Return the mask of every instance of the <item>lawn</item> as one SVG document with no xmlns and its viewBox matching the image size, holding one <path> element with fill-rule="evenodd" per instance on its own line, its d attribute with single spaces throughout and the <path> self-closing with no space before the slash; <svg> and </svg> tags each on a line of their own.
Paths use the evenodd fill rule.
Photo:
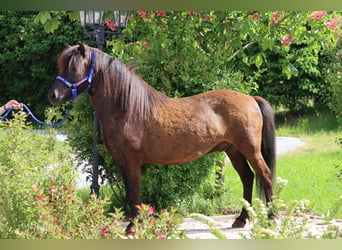
<svg viewBox="0 0 342 250">
<path fill-rule="evenodd" d="M 282 192 L 280 198 L 289 203 L 294 200 L 306 199 L 310 201 L 312 213 L 321 215 L 334 208 L 335 200 L 342 196 L 342 182 L 341 178 L 342 160 L 342 147 L 335 142 L 336 138 L 342 138 L 342 131 L 338 129 L 334 117 L 330 114 L 324 114 L 326 115 L 312 116 L 298 119 L 296 122 L 289 124 L 284 123 L 277 128 L 277 135 L 282 136 L 295 136 L 300 138 L 305 142 L 305 146 L 301 147 L 282 156 L 277 159 L 277 176 L 282 178 L 288 180 L 288 184 Z M 231 192 L 230 199 L 232 199 L 233 209 L 239 208 L 239 198 L 242 192 L 239 178 L 233 168 L 230 165 L 226 170 L 226 184 Z M 335 217 L 342 218 L 342 209 L 340 209 Z"/>
</svg>

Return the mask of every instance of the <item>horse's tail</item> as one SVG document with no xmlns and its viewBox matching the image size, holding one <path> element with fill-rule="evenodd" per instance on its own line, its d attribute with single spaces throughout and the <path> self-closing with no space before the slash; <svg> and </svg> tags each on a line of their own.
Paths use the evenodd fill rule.
<svg viewBox="0 0 342 250">
<path fill-rule="evenodd" d="M 274 115 L 273 110 L 269 103 L 263 98 L 258 96 L 254 96 L 254 98 L 258 104 L 262 114 L 263 118 L 262 140 L 261 151 L 264 159 L 268 167 L 272 174 L 272 178 L 274 179 L 276 170 L 276 143 L 275 126 Z M 257 180 L 257 186 L 262 196 L 263 196 L 264 192 L 263 186 Z"/>
</svg>

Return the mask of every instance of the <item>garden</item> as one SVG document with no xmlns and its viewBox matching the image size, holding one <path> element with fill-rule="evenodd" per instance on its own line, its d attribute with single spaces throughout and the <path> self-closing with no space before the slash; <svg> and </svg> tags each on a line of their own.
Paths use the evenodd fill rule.
<svg viewBox="0 0 342 250">
<path fill-rule="evenodd" d="M 340 127 L 342 123 L 341 44 L 341 13 L 321 11 L 232 11 L 206 12 L 184 11 L 139 11 L 132 14 L 122 37 L 107 41 L 105 51 L 127 63 L 134 62 L 136 72 L 155 88 L 171 97 L 180 98 L 215 89 L 233 89 L 247 94 L 264 96 L 274 107 L 278 136 L 300 137 L 304 142 L 304 146 L 278 157 L 274 202 L 267 207 L 256 198 L 253 208 L 241 201 L 242 187 L 238 175 L 222 153 L 214 153 L 189 164 L 170 166 L 147 164 L 142 165 L 142 186 L 140 218 L 130 235 L 125 235 L 123 224 L 129 219 L 129 209 L 126 204 L 123 182 L 112 158 L 106 150 L 101 139 L 98 147 L 100 154 L 100 175 L 107 183 L 102 185 L 100 197 L 89 196 L 89 189 L 79 190 L 76 185 L 78 170 L 91 174 L 92 150 L 92 112 L 87 95 L 83 95 L 75 102 L 70 118 L 59 130 L 68 135 L 67 143 L 56 141 L 56 129 L 45 129 L 43 134 L 24 112 L 13 112 L 11 118 L 0 123 L 0 170 L 2 178 L 0 185 L 0 238 L 5 239 L 161 239 L 186 238 L 185 232 L 178 230 L 184 218 L 199 214 L 205 216 L 231 214 L 238 214 L 242 206 L 246 206 L 255 225 L 251 233 L 251 238 L 302 238 L 306 228 L 297 226 L 291 218 L 310 214 L 321 217 L 329 227 L 321 238 L 342 238 L 341 228 L 335 227 L 333 221 L 342 219 L 342 133 Z M 4 91 L 0 98 L 2 103 L 14 98 L 29 105 L 38 116 L 52 122 L 61 118 L 67 107 L 51 107 L 47 99 L 47 91 L 57 74 L 56 57 L 67 45 L 81 41 L 94 46 L 94 42 L 84 38 L 75 13 L 59 11 L 27 12 L 0 12 L 1 65 L 0 78 Z M 284 221 L 280 228 L 267 219 L 267 210 L 271 210 Z M 75 169 L 75 159 L 90 164 L 81 164 Z M 23 65 L 20 69 L 14 65 Z M 107 29 L 116 28 L 109 25 Z"/>
</svg>

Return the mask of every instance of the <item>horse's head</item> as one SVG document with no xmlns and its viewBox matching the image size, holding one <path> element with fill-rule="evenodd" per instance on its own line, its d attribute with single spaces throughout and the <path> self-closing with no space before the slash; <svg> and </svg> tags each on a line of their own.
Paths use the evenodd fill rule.
<svg viewBox="0 0 342 250">
<path fill-rule="evenodd" d="M 56 105 L 61 105 L 67 101 L 75 99 L 79 94 L 90 89 L 95 66 L 94 50 L 92 50 L 86 45 L 80 43 L 77 45 L 71 46 L 66 49 L 59 55 L 58 60 L 58 64 L 59 76 L 55 80 L 50 89 L 48 93 L 48 97 L 51 104 Z"/>
</svg>

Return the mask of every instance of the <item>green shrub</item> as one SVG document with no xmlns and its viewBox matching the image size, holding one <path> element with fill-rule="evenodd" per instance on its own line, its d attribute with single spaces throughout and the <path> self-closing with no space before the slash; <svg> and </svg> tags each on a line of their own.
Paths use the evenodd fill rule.
<svg viewBox="0 0 342 250">
<path fill-rule="evenodd" d="M 59 146 L 56 142 L 54 135 L 42 135 L 32 130 L 30 126 L 24 124 L 27 114 L 21 112 L 16 114 L 12 122 L 0 122 L 1 129 L 0 140 L 1 149 L 0 152 L 0 170 L 2 178 L 0 186 L 0 238 L 20 238 L 24 232 L 30 233 L 34 231 L 40 230 L 40 221 L 39 217 L 45 214 L 40 208 L 40 204 L 49 200 L 54 200 L 54 195 L 60 195 L 60 191 L 67 189 L 72 190 L 71 187 L 75 178 L 75 171 L 71 163 L 70 153 L 63 147 Z M 59 185 L 57 190 L 55 185 Z"/>
<path fill-rule="evenodd" d="M 330 85 L 326 100 L 330 109 L 335 112 L 337 118 L 342 126 L 342 33 L 340 32 L 335 35 L 336 37 L 336 46 L 330 46 L 326 47 L 324 52 L 326 59 L 324 62 L 324 66 L 325 68 L 323 72 L 328 82 L 330 82 Z"/>
<path fill-rule="evenodd" d="M 11 122 L 0 122 L 0 137 L 0 173 L 2 179 L 0 185 L 0 239 L 108 239 L 137 238 L 141 239 L 154 238 L 158 239 L 167 238 L 185 238 L 184 232 L 176 231 L 182 221 L 182 217 L 176 214 L 176 210 L 164 211 L 159 215 L 151 213 L 151 208 L 143 204 L 140 208 L 142 222 L 137 224 L 134 235 L 125 236 L 122 218 L 124 214 L 119 209 L 115 209 L 113 214 L 107 215 L 109 202 L 105 199 L 101 200 L 91 195 L 88 202 L 84 203 L 77 193 L 75 185 L 76 171 L 72 163 L 69 148 L 56 142 L 54 130 L 50 130 L 50 135 L 42 135 L 32 130 L 31 126 L 25 125 L 26 113 L 19 112 Z"/>
<path fill-rule="evenodd" d="M 0 11 L 0 40 L 2 41 L 0 45 L 0 64 L 2 65 L 0 69 L 0 84 L 2 88 L 0 99 L 1 105 L 11 99 L 15 99 L 28 105 L 37 117 L 43 118 L 45 108 L 50 105 L 47 97 L 47 93 L 51 85 L 57 74 L 56 60 L 59 53 L 69 44 L 73 44 L 79 42 L 83 37 L 83 32 L 78 20 L 71 20 L 68 14 L 64 13 L 61 15 L 59 21 L 61 25 L 53 34 L 49 34 L 44 31 L 43 25 L 34 21 L 38 11 Z"/>
</svg>

